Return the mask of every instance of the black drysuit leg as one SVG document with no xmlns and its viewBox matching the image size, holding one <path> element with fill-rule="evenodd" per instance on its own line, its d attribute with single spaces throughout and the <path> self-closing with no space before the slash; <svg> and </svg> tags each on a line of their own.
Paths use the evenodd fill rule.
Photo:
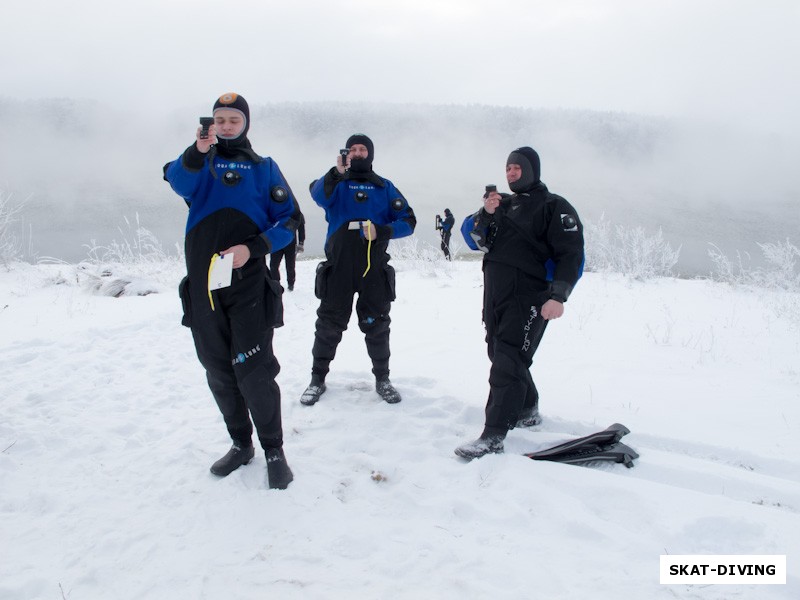
<svg viewBox="0 0 800 600">
<path fill-rule="evenodd" d="M 270 276 L 277 281 L 281 281 L 280 272 L 280 264 L 282 259 L 284 259 L 288 286 L 294 286 L 296 279 L 296 242 L 293 242 L 284 248 L 271 254 L 270 257 Z"/>
<path fill-rule="evenodd" d="M 329 364 L 335 358 L 336 350 L 344 332 L 347 328 L 352 310 L 353 293 L 346 297 L 339 297 L 337 302 L 333 302 L 326 299 L 322 300 L 317 312 L 317 317 L 315 329 L 315 338 L 312 353 L 313 360 L 312 367 L 312 375 L 316 375 L 324 379 L 329 371 Z"/>
<path fill-rule="evenodd" d="M 266 326 L 266 317 L 263 274 L 260 274 L 261 282 L 239 287 L 235 292 L 230 287 L 215 293 L 215 310 L 211 310 L 207 295 L 193 295 L 192 332 L 198 357 L 207 373 L 208 384 L 223 416 L 231 438 L 246 444 L 250 444 L 254 422 L 260 445 L 265 449 L 282 446 L 280 390 L 275 380 L 280 368 L 272 347 L 273 329 Z M 201 311 L 195 310 L 198 306 L 209 307 Z"/>
<path fill-rule="evenodd" d="M 285 262 L 287 277 L 287 284 L 292 287 L 295 285 L 296 277 L 296 255 L 297 246 L 294 242 L 285 248 Z"/>
<path fill-rule="evenodd" d="M 277 281 L 281 281 L 280 270 L 280 263 L 283 258 L 284 254 L 284 249 L 270 253 L 269 266 L 269 270 L 271 278 Z"/>
<path fill-rule="evenodd" d="M 390 311 L 393 298 L 393 269 L 385 264 L 389 256 L 375 251 L 368 271 L 364 252 L 366 245 L 356 238 L 355 243 L 345 246 L 345 251 L 334 260 L 331 256 L 319 276 L 323 280 L 317 282 L 318 289 L 324 290 L 317 316 L 314 345 L 312 351 L 313 361 L 312 374 L 324 377 L 328 374 L 330 362 L 334 359 L 338 345 L 351 317 L 354 295 L 358 294 L 356 309 L 359 327 L 364 334 L 368 353 L 373 365 L 373 372 L 377 378 L 388 376 L 390 351 Z"/>
<path fill-rule="evenodd" d="M 507 430 L 514 427 L 523 409 L 530 408 L 538 404 L 538 394 L 530 372 L 533 356 L 543 336 L 548 322 L 541 317 L 541 305 L 545 299 L 544 283 L 539 284 L 527 276 L 520 274 L 516 269 L 502 265 L 492 265 L 487 268 L 485 279 L 484 317 L 488 355 L 492 363 L 489 379 L 490 388 L 486 409 L 486 426 L 494 429 Z"/>
<path fill-rule="evenodd" d="M 356 310 L 360 330 L 364 333 L 367 351 L 373 365 L 372 373 L 379 379 L 389 376 L 390 342 L 390 327 L 391 291 L 387 278 L 388 274 L 386 270 L 392 267 L 379 267 L 373 274 L 371 270 L 363 280 L 356 305 Z"/>
<path fill-rule="evenodd" d="M 442 235 L 441 248 L 443 252 L 446 259 L 450 260 L 451 258 L 450 250 L 449 246 L 451 237 L 451 232 L 443 232 Z"/>
</svg>

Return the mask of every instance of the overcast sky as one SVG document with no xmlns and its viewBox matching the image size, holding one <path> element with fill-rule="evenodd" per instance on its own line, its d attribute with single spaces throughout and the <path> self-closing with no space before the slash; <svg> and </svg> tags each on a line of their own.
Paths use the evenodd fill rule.
<svg viewBox="0 0 800 600">
<path fill-rule="evenodd" d="M 490 0 L 235 0 L 145 0 L 120 3 L 90 0 L 30 0 L 4 3 L 0 55 L 1 95 L 20 98 L 61 97 L 95 98 L 108 103 L 154 109 L 192 105 L 226 91 L 239 91 L 252 103 L 321 100 L 349 100 L 430 103 L 476 103 L 549 108 L 585 108 L 673 116 L 695 115 L 739 121 L 765 130 L 800 129 L 796 113 L 800 104 L 800 5 L 796 0 Z"/>
</svg>

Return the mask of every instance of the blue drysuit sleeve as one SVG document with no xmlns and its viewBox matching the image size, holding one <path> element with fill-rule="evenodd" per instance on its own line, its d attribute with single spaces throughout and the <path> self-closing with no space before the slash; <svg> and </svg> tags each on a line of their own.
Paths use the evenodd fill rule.
<svg viewBox="0 0 800 600">
<path fill-rule="evenodd" d="M 299 206 L 295 199 L 292 191 L 277 164 L 272 158 L 267 158 L 266 172 L 268 197 L 267 215 L 270 226 L 258 236 L 246 242 L 252 257 L 260 257 L 283 248 L 289 244 L 294 238 L 296 226 L 294 215 L 299 211 Z"/>
<path fill-rule="evenodd" d="M 340 175 L 334 166 L 324 176 L 311 183 L 310 190 L 311 195 L 316 204 L 323 208 L 329 207 L 333 201 L 335 188 L 338 183 L 345 179 Z"/>
<path fill-rule="evenodd" d="M 164 171 L 164 177 L 169 183 L 173 190 L 190 205 L 192 196 L 197 192 L 202 180 L 202 172 L 207 166 L 207 156 L 199 152 L 194 144 L 175 160 L 168 164 Z"/>
<path fill-rule="evenodd" d="M 479 250 L 485 253 L 489 251 L 491 245 L 489 232 L 493 221 L 493 216 L 480 209 L 479 211 L 465 218 L 461 228 L 462 235 L 468 247 L 473 250 Z"/>
<path fill-rule="evenodd" d="M 416 224 L 416 218 L 414 212 L 400 191 L 390 181 L 386 180 L 387 194 L 390 200 L 391 212 L 391 222 L 386 225 L 377 227 L 378 233 L 378 240 L 397 239 L 411 235 L 414 231 Z"/>
</svg>

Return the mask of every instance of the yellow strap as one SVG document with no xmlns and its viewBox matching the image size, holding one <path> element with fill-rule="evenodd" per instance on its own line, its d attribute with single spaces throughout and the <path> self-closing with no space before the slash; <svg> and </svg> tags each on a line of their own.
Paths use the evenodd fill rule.
<svg viewBox="0 0 800 600">
<path fill-rule="evenodd" d="M 363 274 L 362 273 L 362 278 L 365 278 L 371 267 L 371 249 L 372 239 L 368 237 L 367 258 L 367 267 Z M 371 226 L 371 220 L 366 220 L 367 228 L 368 233 Z M 377 230 L 376 233 L 377 236 Z"/>
<path fill-rule="evenodd" d="M 212 311 L 215 311 L 215 308 L 212 295 L 212 291 L 210 287 L 211 279 L 211 273 L 213 269 L 215 262 L 219 258 L 219 254 L 215 253 L 212 257 L 210 263 L 208 271 L 208 278 L 207 283 L 208 295 L 211 305 Z"/>
</svg>

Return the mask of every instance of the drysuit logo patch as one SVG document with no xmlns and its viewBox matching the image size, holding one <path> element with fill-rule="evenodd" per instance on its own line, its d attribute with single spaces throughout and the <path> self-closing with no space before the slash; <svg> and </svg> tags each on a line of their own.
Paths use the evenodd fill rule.
<svg viewBox="0 0 800 600">
<path fill-rule="evenodd" d="M 221 162 L 215 162 L 215 168 L 220 169 L 232 169 L 252 170 L 252 165 L 242 163 L 232 162 L 227 163 Z"/>
<path fill-rule="evenodd" d="M 561 214 L 561 220 L 562 226 L 564 231 L 571 232 L 578 232 L 578 224 L 577 219 L 573 215 L 569 214 Z"/>
<path fill-rule="evenodd" d="M 245 352 L 240 353 L 232 359 L 232 364 L 233 366 L 244 363 L 247 359 L 251 357 L 260 351 L 260 345 L 256 345 L 255 347 Z"/>
</svg>

